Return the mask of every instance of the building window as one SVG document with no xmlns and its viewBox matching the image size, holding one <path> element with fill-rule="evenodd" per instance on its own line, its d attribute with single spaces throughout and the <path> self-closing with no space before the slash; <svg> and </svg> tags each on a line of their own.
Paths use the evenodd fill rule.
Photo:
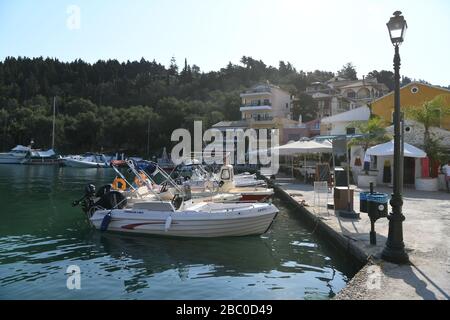
<svg viewBox="0 0 450 320">
<path fill-rule="evenodd" d="M 411 88 L 411 92 L 414 94 L 418 93 L 419 92 L 419 88 L 416 86 L 415 86 Z"/>
<path fill-rule="evenodd" d="M 264 99 L 264 105 L 266 106 L 270 105 L 270 100 L 268 99 Z"/>
<path fill-rule="evenodd" d="M 351 127 L 347 127 L 349 128 L 346 128 L 346 134 L 349 135 L 354 135 L 356 132 L 355 128 Z"/>
<path fill-rule="evenodd" d="M 352 90 L 348 90 L 350 91 L 347 91 L 346 96 L 349 98 L 354 98 L 356 97 L 356 93 Z"/>
<path fill-rule="evenodd" d="M 290 108 L 289 107 L 289 103 L 286 103 L 286 109 Z"/>
</svg>

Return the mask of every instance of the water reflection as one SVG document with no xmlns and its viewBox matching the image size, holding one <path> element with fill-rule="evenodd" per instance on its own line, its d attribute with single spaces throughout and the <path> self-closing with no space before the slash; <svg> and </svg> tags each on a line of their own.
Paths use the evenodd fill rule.
<svg viewBox="0 0 450 320">
<path fill-rule="evenodd" d="M 271 299 L 292 298 L 319 299 L 331 297 L 344 286 L 352 270 L 323 243 L 302 226 L 295 213 L 280 202 L 275 203 L 281 210 L 270 232 L 260 237 L 223 238 L 217 239 L 184 239 L 101 233 L 91 229 L 78 209 L 71 208 L 70 202 L 79 196 L 85 184 L 94 181 L 98 184 L 110 181 L 115 174 L 109 170 L 27 166 L 14 166 L 7 168 L 0 166 L 0 193 L 7 199 L 0 213 L 3 222 L 0 226 L 0 298 L 38 298 L 45 292 L 45 298 L 89 299 L 94 298 L 203 299 Z M 71 264 L 79 265 L 83 273 L 84 289 L 79 292 L 71 292 L 65 289 L 66 267 Z"/>
</svg>

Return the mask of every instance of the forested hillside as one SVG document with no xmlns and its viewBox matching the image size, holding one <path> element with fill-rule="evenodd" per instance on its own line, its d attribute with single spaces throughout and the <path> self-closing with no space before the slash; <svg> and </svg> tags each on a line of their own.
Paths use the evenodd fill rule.
<svg viewBox="0 0 450 320">
<path fill-rule="evenodd" d="M 69 63 L 47 58 L 6 58 L 0 65 L 0 148 L 5 150 L 18 144 L 27 144 L 34 138 L 36 148 L 50 148 L 52 125 L 52 102 L 55 95 L 57 104 L 56 139 L 56 149 L 61 153 L 92 151 L 114 152 L 119 151 L 146 156 L 148 127 L 150 131 L 149 152 L 159 154 L 163 146 L 170 146 L 170 135 L 175 128 L 191 128 L 194 120 L 202 120 L 206 128 L 219 121 L 239 119 L 240 98 L 239 93 L 255 83 L 267 80 L 282 87 L 303 100 L 302 109 L 297 105 L 295 113 L 304 113 L 306 119 L 314 118 L 314 107 L 309 97 L 302 94 L 306 86 L 313 82 L 329 80 L 335 73 L 324 71 L 305 72 L 296 70 L 290 63 L 280 62 L 277 68 L 269 66 L 260 61 L 244 56 L 239 65 L 230 64 L 218 71 L 205 73 L 196 65 L 189 65 L 186 59 L 180 68 L 173 57 L 169 68 L 157 62 L 144 60 L 121 63 L 116 60 L 101 61 L 91 64 L 78 60 Z M 343 68 L 339 74 L 353 71 Z"/>
</svg>

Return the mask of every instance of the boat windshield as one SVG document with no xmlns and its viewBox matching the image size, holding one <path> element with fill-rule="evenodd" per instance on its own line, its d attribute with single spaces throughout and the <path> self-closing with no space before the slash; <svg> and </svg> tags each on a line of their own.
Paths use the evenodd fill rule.
<svg viewBox="0 0 450 320">
<path fill-rule="evenodd" d="M 18 145 L 10 151 L 10 153 L 17 154 L 24 154 L 28 153 L 31 149 L 28 147 L 22 145 Z"/>
</svg>

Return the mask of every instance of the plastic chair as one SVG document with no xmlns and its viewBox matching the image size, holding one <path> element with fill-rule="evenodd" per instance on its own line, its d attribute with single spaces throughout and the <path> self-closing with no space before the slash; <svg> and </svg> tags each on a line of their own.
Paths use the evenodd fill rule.
<svg viewBox="0 0 450 320">
<path fill-rule="evenodd" d="M 321 209 L 322 205 L 323 201 L 325 204 L 325 208 L 328 215 L 329 213 L 328 208 L 329 190 L 328 181 L 315 181 L 314 184 L 314 209 L 317 214 L 321 213 L 320 207 Z"/>
</svg>

